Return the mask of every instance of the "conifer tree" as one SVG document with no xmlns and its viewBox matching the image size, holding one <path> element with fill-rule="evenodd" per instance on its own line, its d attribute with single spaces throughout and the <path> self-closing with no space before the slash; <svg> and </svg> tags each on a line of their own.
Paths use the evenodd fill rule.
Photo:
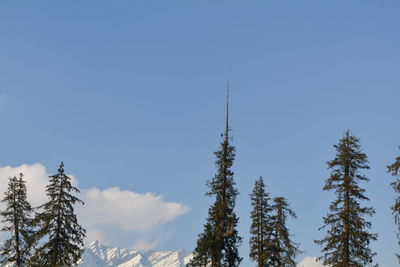
<svg viewBox="0 0 400 267">
<path fill-rule="evenodd" d="M 71 184 L 71 178 L 64 174 L 64 164 L 61 162 L 58 173 L 50 177 L 50 184 L 46 186 L 46 191 L 49 201 L 39 207 L 44 210 L 35 218 L 36 223 L 39 227 L 38 238 L 44 238 L 44 244 L 37 249 L 32 261 L 32 266 L 49 267 L 66 267 L 75 266 L 80 258 L 83 251 L 83 240 L 85 236 L 85 231 L 78 223 L 76 215 L 73 206 L 75 204 L 83 204 L 82 200 L 71 194 L 81 192 Z"/>
<path fill-rule="evenodd" d="M 209 209 L 207 221 L 204 225 L 204 232 L 200 234 L 194 252 L 194 257 L 187 266 L 205 266 L 220 267 L 227 266 L 232 267 L 239 266 L 242 259 L 239 257 L 238 248 L 242 240 L 239 236 L 236 228 L 238 223 L 238 219 L 234 211 L 236 198 L 239 193 L 235 187 L 235 182 L 233 178 L 234 173 L 231 169 L 235 155 L 235 148 L 230 145 L 228 117 L 228 102 L 227 100 L 226 123 L 226 128 L 220 150 L 215 151 L 217 172 L 213 179 L 207 182 L 209 189 L 206 195 L 215 197 L 215 202 Z"/>
<path fill-rule="evenodd" d="M 1 230 L 9 233 L 11 237 L 3 243 L 0 254 L 2 258 L 0 264 L 5 264 L 10 263 L 17 267 L 27 266 L 26 264 L 31 254 L 31 249 L 33 242 L 32 218 L 31 218 L 33 210 L 27 199 L 27 194 L 26 183 L 23 179 L 23 174 L 21 173 L 18 179 L 16 176 L 9 178 L 8 190 L 5 193 L 5 197 L 0 201 L 5 204 L 4 210 L 0 212 L 2 218 L 2 222 L 6 225 Z"/>
<path fill-rule="evenodd" d="M 395 202 L 393 206 L 391 207 L 393 215 L 395 220 L 395 224 L 397 225 L 397 236 L 399 240 L 399 245 L 400 243 L 400 179 L 398 178 L 393 182 L 391 184 L 396 194 Z M 397 176 L 399 175 L 400 165 L 400 157 L 397 157 L 394 163 L 388 166 L 387 165 L 388 171 L 388 172 L 392 174 L 393 176 Z M 400 255 L 396 254 L 398 258 L 398 259 L 400 263 Z"/>
<path fill-rule="evenodd" d="M 251 204 L 253 208 L 251 212 L 251 219 L 252 221 L 250 229 L 250 251 L 249 255 L 252 260 L 257 262 L 257 267 L 271 266 L 271 255 L 272 226 L 273 228 L 271 214 L 272 208 L 269 202 L 270 201 L 269 194 L 266 192 L 263 177 L 259 177 L 256 181 L 252 194 L 250 194 L 251 200 Z"/>
<path fill-rule="evenodd" d="M 370 181 L 367 177 L 360 173 L 360 170 L 369 169 L 367 157 L 361 150 L 359 140 L 346 131 L 343 137 L 335 147 L 336 151 L 336 155 L 334 159 L 328 162 L 328 168 L 332 170 L 330 177 L 326 180 L 323 190 L 329 191 L 333 190 L 338 198 L 331 203 L 329 208 L 330 212 L 323 218 L 324 224 L 319 230 L 329 227 L 324 239 L 314 241 L 323 247 L 322 251 L 324 255 L 317 260 L 322 260 L 325 265 L 329 265 L 333 267 L 362 267 L 373 263 L 373 258 L 376 254 L 369 249 L 370 242 L 377 240 L 377 234 L 373 234 L 368 232 L 372 224 L 363 217 L 368 216 L 372 216 L 375 212 L 372 207 L 362 207 L 360 201 L 365 201 L 369 200 L 365 193 L 366 190 L 359 186 L 359 181 Z"/>
<path fill-rule="evenodd" d="M 280 266 L 294 267 L 296 266 L 295 259 L 296 256 L 302 252 L 298 248 L 299 245 L 291 240 L 289 230 L 286 225 L 286 221 L 288 216 L 293 218 L 297 218 L 295 213 L 290 207 L 287 201 L 284 197 L 275 197 L 273 201 L 272 209 L 274 214 L 272 217 L 272 239 L 269 244 L 267 249 L 271 251 L 271 254 L 268 260 L 268 264 L 262 266 L 271 266 L 282 267 Z"/>
</svg>

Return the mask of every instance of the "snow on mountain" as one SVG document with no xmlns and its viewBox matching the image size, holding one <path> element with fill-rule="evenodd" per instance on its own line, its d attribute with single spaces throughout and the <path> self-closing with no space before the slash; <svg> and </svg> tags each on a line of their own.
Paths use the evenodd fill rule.
<svg viewBox="0 0 400 267">
<path fill-rule="evenodd" d="M 173 251 L 151 251 L 144 253 L 134 250 L 130 250 L 122 248 L 112 248 L 102 245 L 99 241 L 95 241 L 86 246 L 85 251 L 82 257 L 82 261 L 78 267 L 185 267 L 192 257 L 192 254 L 183 250 Z"/>
</svg>

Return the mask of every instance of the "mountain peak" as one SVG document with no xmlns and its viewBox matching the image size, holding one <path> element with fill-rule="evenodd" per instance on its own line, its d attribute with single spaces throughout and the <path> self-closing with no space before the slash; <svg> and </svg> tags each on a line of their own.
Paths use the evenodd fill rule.
<svg viewBox="0 0 400 267">
<path fill-rule="evenodd" d="M 94 247 L 98 247 L 102 245 L 101 244 L 99 240 L 97 240 L 90 242 L 87 246 L 86 244 L 86 248 Z"/>
<path fill-rule="evenodd" d="M 116 267 L 120 266 L 129 267 L 185 267 L 192 257 L 192 254 L 189 253 L 182 249 L 174 251 L 173 250 L 151 251 L 144 253 L 124 248 L 112 247 L 103 246 L 97 239 L 86 246 L 82 258 L 82 262 L 78 265 L 81 267 Z"/>
</svg>

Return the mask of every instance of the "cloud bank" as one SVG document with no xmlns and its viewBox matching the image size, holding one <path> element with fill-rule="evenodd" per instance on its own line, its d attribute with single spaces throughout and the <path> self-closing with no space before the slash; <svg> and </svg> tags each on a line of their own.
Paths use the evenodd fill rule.
<svg viewBox="0 0 400 267">
<path fill-rule="evenodd" d="M 174 220 L 178 216 L 187 212 L 188 208 L 179 203 L 167 202 L 159 195 L 152 193 L 141 194 L 126 190 L 122 190 L 118 187 L 113 187 L 103 190 L 96 188 L 83 191 L 83 199 L 85 203 L 84 212 L 80 217 L 91 226 L 117 226 L 126 231 L 147 232 L 152 229 L 167 222 Z"/>
<path fill-rule="evenodd" d="M 142 194 L 127 190 L 123 190 L 118 187 L 113 187 L 102 190 L 97 188 L 81 189 L 81 194 L 78 196 L 85 202 L 84 206 L 78 207 L 77 211 L 79 220 L 87 230 L 87 235 L 86 242 L 90 242 L 96 240 L 107 243 L 114 231 L 113 230 L 129 234 L 135 233 L 144 234 L 148 233 L 175 219 L 189 210 L 187 206 L 174 202 L 167 202 L 162 196 L 151 193 Z M 0 168 L 0 191 L 1 197 L 7 189 L 8 181 L 8 177 L 18 176 L 20 172 L 24 174 L 24 178 L 27 182 L 28 198 L 33 206 L 37 206 L 48 200 L 45 194 L 45 187 L 48 183 L 48 174 L 45 167 L 41 164 L 37 163 L 30 165 L 26 164 L 16 167 L 4 166 Z M 152 249 L 165 240 L 149 240 L 141 239 L 134 242 L 131 246 L 142 250 L 147 250 Z M 72 183 L 77 187 L 78 181 L 74 176 L 68 175 L 73 179 Z"/>
</svg>

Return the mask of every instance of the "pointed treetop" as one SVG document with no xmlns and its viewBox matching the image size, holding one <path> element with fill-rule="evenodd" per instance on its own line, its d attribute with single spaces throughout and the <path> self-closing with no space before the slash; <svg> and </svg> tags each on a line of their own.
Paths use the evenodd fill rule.
<svg viewBox="0 0 400 267">
<path fill-rule="evenodd" d="M 22 180 L 23 182 L 23 173 L 20 173 L 19 178 L 20 183 Z"/>
<path fill-rule="evenodd" d="M 64 171 L 64 164 L 62 160 L 60 166 L 58 170 L 59 173 L 63 173 Z"/>
</svg>

